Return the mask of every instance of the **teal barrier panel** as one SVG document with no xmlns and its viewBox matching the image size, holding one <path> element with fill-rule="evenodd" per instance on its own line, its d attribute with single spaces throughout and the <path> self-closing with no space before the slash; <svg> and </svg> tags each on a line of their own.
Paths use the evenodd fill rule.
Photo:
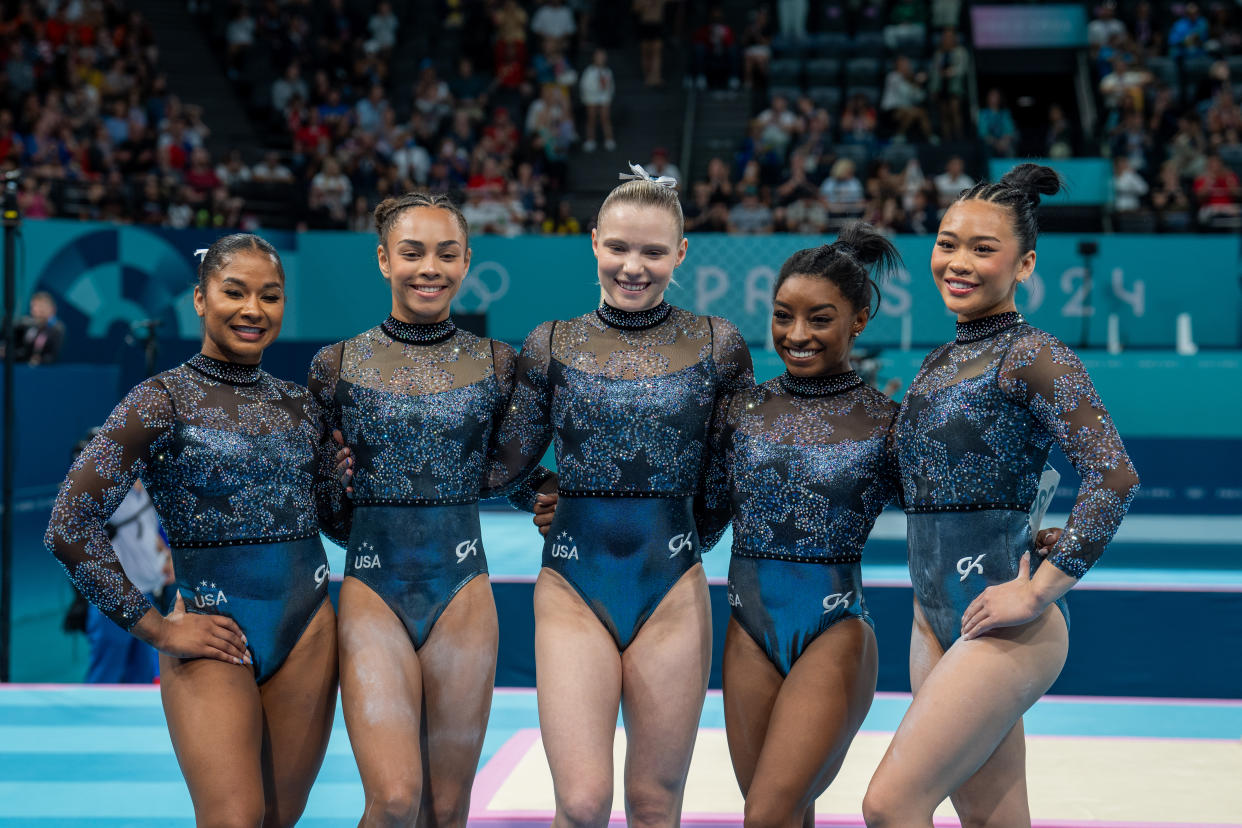
<svg viewBox="0 0 1242 828">
<path fill-rule="evenodd" d="M 1236 347 L 1239 343 L 1238 239 L 1229 236 L 1057 235 L 1040 238 L 1036 274 L 1019 289 L 1018 306 L 1031 320 L 1074 346 L 1106 344 L 1109 316 L 1115 316 L 1122 344 L 1134 347 L 1171 347 L 1179 313 L 1191 314 L 1196 341 L 1203 347 Z M 220 235 L 209 231 L 178 231 L 56 220 L 26 222 L 21 302 L 35 289 L 48 289 L 58 297 L 72 343 L 116 335 L 138 319 L 158 319 L 162 336 L 196 338 L 199 332 L 191 295 L 197 265 L 192 252 Z M 486 313 L 491 335 L 517 343 L 542 321 L 585 313 L 599 301 L 590 237 L 472 238 L 472 268 L 455 303 L 457 310 Z M 282 336 L 290 340 L 334 341 L 377 323 L 389 309 L 388 291 L 376 268 L 374 235 L 340 232 L 272 232 L 263 233 L 281 252 L 288 278 L 288 299 Z M 783 261 L 796 250 L 829 241 L 823 237 L 782 235 L 747 237 L 708 234 L 691 236 L 687 258 L 669 292 L 669 300 L 698 312 L 724 316 L 739 326 L 748 342 L 767 341 L 772 283 Z M 866 335 L 873 344 L 907 343 L 925 348 L 950 339 L 954 328 L 928 272 L 932 237 L 902 236 L 895 240 L 907 266 L 885 287 L 881 308 Z M 1099 243 L 1089 269 L 1077 251 L 1082 240 Z"/>
<path fill-rule="evenodd" d="M 1059 194 L 1042 198 L 1040 203 L 1053 206 L 1098 206 L 1111 205 L 1113 201 L 1113 173 L 1111 160 L 1102 158 L 1075 158 L 1061 159 L 1039 158 L 994 158 L 989 161 L 989 180 L 997 181 L 1014 167 L 1022 163 L 1035 163 L 1054 168 L 1060 175 L 1067 186 Z M 1029 7 L 1030 11 L 1042 16 L 1047 7 Z"/>
</svg>

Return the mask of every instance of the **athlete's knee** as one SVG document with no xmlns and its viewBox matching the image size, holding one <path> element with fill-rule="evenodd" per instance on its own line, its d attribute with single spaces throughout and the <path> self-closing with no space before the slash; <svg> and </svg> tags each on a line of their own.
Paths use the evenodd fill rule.
<svg viewBox="0 0 1242 828">
<path fill-rule="evenodd" d="M 462 828 L 466 827 L 469 808 L 469 789 L 450 792 L 449 794 L 434 794 L 431 808 L 436 828 Z"/>
<path fill-rule="evenodd" d="M 418 781 L 395 780 L 380 786 L 366 796 L 366 818 L 373 824 L 397 826 L 413 825 L 418 816 L 422 795 L 421 785 Z"/>
<path fill-rule="evenodd" d="M 877 778 L 873 778 L 863 799 L 862 808 L 865 823 L 868 828 L 888 828 L 913 824 L 918 824 L 909 794 L 896 789 Z M 926 821 L 930 822 L 930 814 L 926 814 Z"/>
<path fill-rule="evenodd" d="M 571 826 L 575 828 L 594 828 L 607 825 L 611 816 L 612 804 L 612 789 L 611 780 L 600 779 L 596 782 L 578 782 L 564 791 L 557 790 L 557 824 Z"/>
<path fill-rule="evenodd" d="M 665 785 L 654 781 L 648 784 L 629 784 L 626 791 L 626 803 L 630 826 L 664 826 L 676 823 L 681 798 L 679 786 Z"/>
<path fill-rule="evenodd" d="M 782 796 L 780 792 L 766 794 L 752 790 L 751 794 L 747 796 L 744 808 L 744 828 L 786 828 L 791 825 L 802 825 L 805 807 L 792 796 Z"/>
</svg>

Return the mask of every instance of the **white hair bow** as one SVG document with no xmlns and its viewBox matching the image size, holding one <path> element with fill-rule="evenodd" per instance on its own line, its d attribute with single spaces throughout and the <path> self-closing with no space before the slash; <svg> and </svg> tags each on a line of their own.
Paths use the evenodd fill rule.
<svg viewBox="0 0 1242 828">
<path fill-rule="evenodd" d="M 629 161 L 629 166 L 633 174 L 620 173 L 619 180 L 642 180 L 647 181 L 672 189 L 676 189 L 678 184 L 677 179 L 671 176 L 662 176 L 656 177 L 647 172 L 641 165 Z"/>
<path fill-rule="evenodd" d="M 205 257 L 208 252 L 209 248 L 201 248 L 195 250 L 193 255 L 199 258 L 201 262 Z"/>
</svg>

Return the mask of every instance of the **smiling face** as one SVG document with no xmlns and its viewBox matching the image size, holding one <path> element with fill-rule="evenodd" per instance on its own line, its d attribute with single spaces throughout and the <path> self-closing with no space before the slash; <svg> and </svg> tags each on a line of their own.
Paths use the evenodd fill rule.
<svg viewBox="0 0 1242 828">
<path fill-rule="evenodd" d="M 1009 208 L 986 201 L 972 199 L 955 203 L 945 212 L 931 256 L 932 275 L 946 306 L 962 322 L 1016 309 L 1014 297 L 1017 285 L 1030 277 L 1034 270 L 1036 259 L 1035 250 L 1022 252 L 1013 228 L 1013 217 Z"/>
<path fill-rule="evenodd" d="M 856 309 L 831 279 L 795 273 L 782 283 L 774 298 L 772 324 L 773 341 L 789 373 L 796 376 L 825 376 L 850 371 L 849 356 L 853 339 L 864 329 L 869 318 L 869 308 Z"/>
<path fill-rule="evenodd" d="M 592 245 L 598 264 L 598 276 L 604 300 L 612 306 L 624 311 L 642 311 L 659 304 L 676 268 L 684 259 L 688 244 L 678 231 L 675 217 L 664 207 L 623 202 L 609 206 L 600 216 L 597 228 L 592 231 Z"/>
<path fill-rule="evenodd" d="M 401 321 L 418 324 L 438 322 L 448 318 L 451 302 L 468 270 L 471 253 L 464 234 L 455 217 L 449 210 L 437 207 L 415 207 L 404 210 L 394 221 L 385 243 L 376 247 L 380 272 L 390 284 L 392 295 L 392 316 Z"/>
<path fill-rule="evenodd" d="M 194 307 L 203 322 L 204 336 L 201 353 L 216 359 L 243 364 L 258 364 L 265 348 L 277 338 L 282 324 L 285 299 L 284 282 L 276 263 L 268 254 L 255 250 L 243 250 L 231 256 L 220 270 L 208 277 L 205 292 L 200 285 L 194 289 Z"/>
</svg>

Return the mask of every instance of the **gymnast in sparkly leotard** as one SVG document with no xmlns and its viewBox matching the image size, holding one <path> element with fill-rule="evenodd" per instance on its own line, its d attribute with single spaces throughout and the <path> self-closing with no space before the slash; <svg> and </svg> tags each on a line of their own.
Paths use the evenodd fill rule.
<svg viewBox="0 0 1242 828">
<path fill-rule="evenodd" d="M 378 326 L 320 351 L 313 361 L 309 385 L 348 448 L 350 530 L 339 620 L 343 709 L 366 795 L 362 825 L 430 823 L 463 826 L 488 718 L 496 661 L 498 628 L 480 529 L 478 499 L 508 492 L 526 478 L 529 466 L 508 471 L 494 460 L 494 428 L 510 402 L 516 353 L 511 346 L 458 330 L 449 316 L 450 303 L 467 271 L 470 255 L 467 222 L 447 197 L 411 194 L 382 202 L 376 209 L 378 267 L 392 291 L 391 315 Z"/>
<path fill-rule="evenodd" d="M 319 515 L 332 512 L 331 454 L 321 452 L 321 417 L 305 388 L 275 378 L 260 369 L 259 358 L 279 332 L 284 302 L 284 276 L 275 249 L 255 236 L 240 234 L 219 239 L 204 255 L 194 304 L 205 324 L 202 354 L 133 388 L 75 462 L 56 499 L 46 541 L 79 589 L 111 619 L 161 651 L 161 691 L 170 733 L 201 824 L 293 824 L 299 816 L 326 749 L 336 695 L 335 617 L 327 600 L 328 566 L 319 536 Z M 139 476 L 150 493 L 170 539 L 179 595 L 173 613 L 163 618 L 125 576 L 105 534 L 105 523 Z"/>
<path fill-rule="evenodd" d="M 982 183 L 962 193 L 942 218 L 931 260 L 932 275 L 946 305 L 958 318 L 956 339 L 928 355 L 904 399 L 894 432 L 908 524 L 909 563 L 916 602 L 910 664 L 914 700 L 871 784 L 863 807 L 869 825 L 930 825 L 934 809 L 949 796 L 964 824 L 1029 825 L 1021 715 L 1053 684 L 1067 656 L 1068 632 L 1064 595 L 1102 554 L 1128 507 L 1139 482 L 1119 436 L 1078 357 L 1056 338 L 1027 324 L 1015 308 L 1015 291 L 1035 270 L 1036 211 L 1041 195 L 1058 192 L 1061 181 L 1051 169 L 1026 163 L 995 183 Z M 1030 511 L 1051 446 L 1058 443 L 1083 480 L 1066 526 L 1044 561 L 1032 561 Z"/>
<path fill-rule="evenodd" d="M 895 497 L 897 480 L 889 430 L 898 405 L 860 379 L 850 367 L 850 350 L 871 316 L 874 286 L 868 271 L 888 272 L 898 261 L 891 243 L 867 225 L 849 224 L 835 243 L 794 253 L 783 265 L 775 283 L 772 340 L 787 369 L 781 376 L 723 399 L 713 427 L 713 462 L 706 489 L 706 511 L 718 526 L 732 517 L 733 545 L 729 576 L 730 622 L 724 650 L 723 682 L 726 729 L 736 775 L 746 799 L 746 815 L 761 825 L 810 824 L 814 802 L 834 778 L 874 695 L 877 673 L 876 644 L 864 598 L 860 565 L 864 543 L 883 506 Z"/>
<path fill-rule="evenodd" d="M 604 201 L 592 239 L 603 297 L 599 308 L 577 318 L 542 324 L 528 337 L 519 360 L 513 403 L 499 438 L 511 466 L 527 464 L 555 440 L 559 492 L 535 591 L 537 677 L 542 737 L 554 780 L 558 824 L 605 824 L 611 811 L 613 743 L 619 707 L 627 731 L 626 802 L 632 820 L 675 825 L 703 699 L 710 662 L 710 614 L 694 505 L 701 488 L 709 420 L 718 395 L 754 384 L 749 354 L 735 327 L 722 319 L 699 316 L 663 302 L 663 293 L 687 249 L 676 192 L 638 172 L 639 179 L 621 185 Z"/>
</svg>

